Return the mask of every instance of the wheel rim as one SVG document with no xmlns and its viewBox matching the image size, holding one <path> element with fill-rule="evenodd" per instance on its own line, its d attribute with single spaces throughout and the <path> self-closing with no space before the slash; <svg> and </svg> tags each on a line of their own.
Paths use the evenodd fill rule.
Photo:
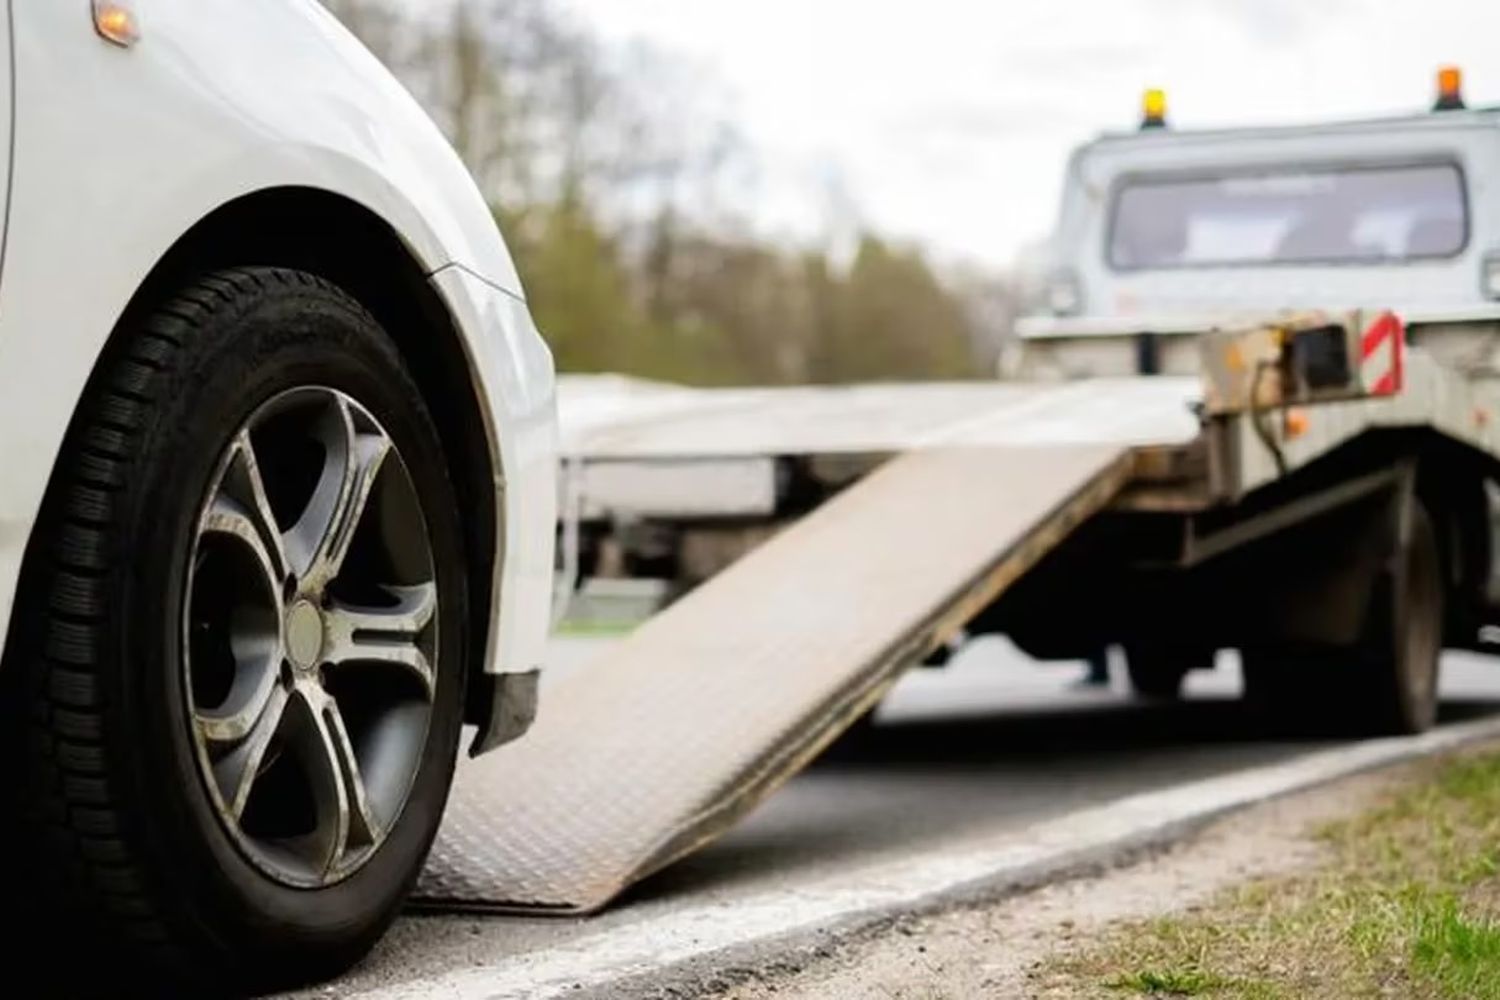
<svg viewBox="0 0 1500 1000">
<path fill-rule="evenodd" d="M 183 612 L 183 667 L 189 726 L 202 776 L 221 822 L 251 862 L 278 882 L 295 887 L 320 887 L 345 879 L 369 860 L 396 825 L 420 767 L 431 717 L 437 674 L 438 598 L 430 539 L 410 474 L 391 438 L 372 415 L 349 396 L 327 388 L 303 388 L 281 394 L 256 410 L 221 455 L 197 518 Z"/>
</svg>

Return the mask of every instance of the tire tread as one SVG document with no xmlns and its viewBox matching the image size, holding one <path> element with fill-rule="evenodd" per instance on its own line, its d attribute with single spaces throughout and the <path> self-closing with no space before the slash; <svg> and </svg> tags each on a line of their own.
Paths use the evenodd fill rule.
<svg viewBox="0 0 1500 1000">
<path fill-rule="evenodd" d="M 181 354 L 196 331 L 212 327 L 217 313 L 279 290 L 317 288 L 363 314 L 362 307 L 331 283 L 314 276 L 280 268 L 250 267 L 221 271 L 202 278 L 154 310 L 137 328 L 124 330 L 112 342 L 74 420 L 37 527 L 47 543 L 27 567 L 25 589 L 44 596 L 31 611 L 36 620 L 23 665 L 31 730 L 25 742 L 29 792 L 23 808 L 40 821 L 46 852 L 72 874 L 67 886 L 85 908 L 97 912 L 108 933 L 123 936 L 154 965 L 176 972 L 195 969 L 199 959 L 175 945 L 144 868 L 128 837 L 122 792 L 110 775 L 101 649 L 108 640 L 110 577 L 128 568 L 128 547 L 118 533 L 118 513 L 132 469 L 132 447 L 155 420 L 169 376 L 182 362 Z"/>
</svg>

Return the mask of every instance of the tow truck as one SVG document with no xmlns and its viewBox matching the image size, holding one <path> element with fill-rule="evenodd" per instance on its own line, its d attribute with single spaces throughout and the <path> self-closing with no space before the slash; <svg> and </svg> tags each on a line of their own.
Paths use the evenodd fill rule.
<svg viewBox="0 0 1500 1000">
<path fill-rule="evenodd" d="M 1126 648 L 1138 687 L 1164 697 L 1222 648 L 1241 652 L 1248 699 L 1273 722 L 1306 721 L 1354 733 L 1417 732 L 1434 724 L 1440 650 L 1477 647 L 1500 619 L 1495 533 L 1500 460 L 1500 192 L 1500 110 L 1464 107 L 1458 73 L 1444 70 L 1433 112 L 1333 125 L 1192 132 L 1168 128 L 1163 95 L 1150 94 L 1140 131 L 1098 138 L 1073 155 L 1053 248 L 1050 314 L 1029 318 L 995 382 L 705 390 L 596 376 L 562 384 L 564 549 L 579 572 L 642 572 L 673 580 L 683 595 L 613 648 L 607 662 L 551 685 L 529 737 L 468 766 L 418 893 L 428 905 L 575 914 L 600 908 L 630 884 L 717 836 L 874 706 L 899 675 L 967 633 L 1000 630 L 1037 658 L 1079 658 L 1108 643 Z"/>
</svg>

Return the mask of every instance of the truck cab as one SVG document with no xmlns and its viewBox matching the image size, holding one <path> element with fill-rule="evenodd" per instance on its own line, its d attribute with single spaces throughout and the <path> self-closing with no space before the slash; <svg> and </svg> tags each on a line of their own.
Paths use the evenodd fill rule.
<svg viewBox="0 0 1500 1000">
<path fill-rule="evenodd" d="M 1458 70 L 1440 72 L 1438 97 L 1431 111 L 1366 120 L 1300 126 L 1181 131 L 1169 127 L 1161 92 L 1149 92 L 1140 130 L 1102 136 L 1077 149 L 1070 159 L 1058 223 L 1048 248 L 1041 302 L 1019 327 L 1031 375 L 1063 367 L 1062 375 L 1196 372 L 1197 354 L 1173 342 L 1175 334 L 1217 326 L 1275 308 L 1341 310 L 1377 306 L 1399 310 L 1413 328 L 1493 318 L 1500 323 L 1500 195 L 1493 179 L 1500 174 L 1500 107 L 1469 108 L 1463 100 Z M 1066 363 L 1048 343 L 1110 334 L 1140 337 L 1131 350 L 1068 350 Z"/>
</svg>

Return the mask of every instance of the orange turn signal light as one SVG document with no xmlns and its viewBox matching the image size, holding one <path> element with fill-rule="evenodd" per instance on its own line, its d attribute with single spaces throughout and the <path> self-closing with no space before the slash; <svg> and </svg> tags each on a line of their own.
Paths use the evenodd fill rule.
<svg viewBox="0 0 1500 1000">
<path fill-rule="evenodd" d="M 128 48 L 134 45 L 140 38 L 140 29 L 138 19 L 130 4 L 122 0 L 93 0 L 92 6 L 95 29 L 101 37 L 114 44 Z"/>
<path fill-rule="evenodd" d="M 1310 430 L 1311 424 L 1310 416 L 1306 410 L 1299 408 L 1290 408 L 1285 412 L 1284 429 L 1285 435 L 1288 440 L 1295 440 L 1304 436 Z"/>
</svg>

